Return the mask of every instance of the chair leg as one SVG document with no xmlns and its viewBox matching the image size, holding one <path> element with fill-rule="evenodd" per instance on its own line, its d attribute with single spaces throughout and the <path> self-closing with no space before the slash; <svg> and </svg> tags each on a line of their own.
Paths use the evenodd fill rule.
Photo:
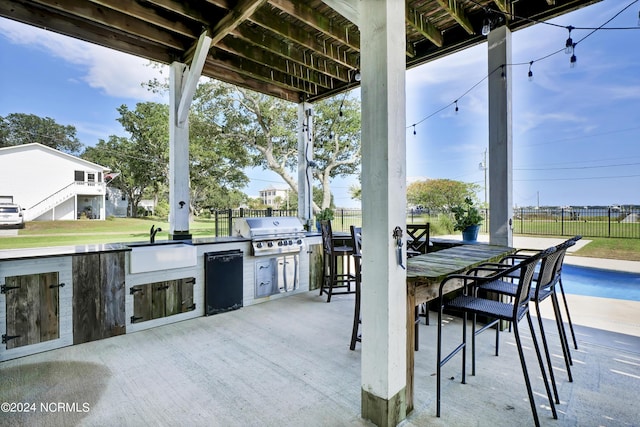
<svg viewBox="0 0 640 427">
<path fill-rule="evenodd" d="M 441 372 L 442 362 L 441 364 L 442 356 L 442 340 L 441 336 L 442 328 L 442 302 L 439 298 L 438 302 L 439 308 L 438 313 L 437 336 L 437 362 L 436 383 L 437 381 L 436 390 L 436 416 L 440 418 L 441 391 Z"/>
<path fill-rule="evenodd" d="M 538 301 L 536 301 L 535 304 L 536 312 L 542 341 L 548 368 L 549 370 L 549 374 L 556 403 L 560 404 L 554 372 L 547 341 L 546 336 L 543 325 L 542 318 Z"/>
<path fill-rule="evenodd" d="M 351 341 L 350 346 L 350 350 L 355 350 L 356 344 L 358 340 L 358 334 L 360 323 L 360 292 L 358 288 L 356 290 L 354 313 Z M 356 283 L 356 287 L 359 287 L 360 285 Z"/>
<path fill-rule="evenodd" d="M 557 327 L 566 367 L 569 381 L 572 382 L 572 375 L 570 367 L 573 363 L 565 329 L 559 304 L 556 292 L 551 294 L 551 298 L 553 306 L 556 319 L 556 325 Z"/>
<path fill-rule="evenodd" d="M 515 338 L 524 378 L 527 389 L 528 397 L 530 401 L 530 404 L 536 427 L 540 426 L 533 394 L 523 353 L 522 345 L 518 326 L 514 322 L 513 326 L 513 330 Z"/>
<path fill-rule="evenodd" d="M 574 345 L 574 347 L 577 351 L 578 347 L 577 342 L 575 334 L 569 311 L 566 297 L 563 288 L 561 276 L 558 283 L 561 291 L 561 292 L 567 317 Z"/>
<path fill-rule="evenodd" d="M 532 318 L 531 317 L 530 312 L 527 311 L 526 315 L 531 335 L 542 376 L 550 406 L 552 411 L 553 418 L 556 419 L 558 418 L 554 401 L 553 401 L 549 384 L 541 354 L 537 339 L 535 335 Z M 514 331 L 517 326 L 514 321 Z M 534 405 L 533 400 L 530 404 Z"/>
<path fill-rule="evenodd" d="M 419 305 L 414 308 L 414 320 L 415 318 L 414 325 L 414 349 L 415 351 L 419 351 L 419 321 L 420 317 L 419 315 L 420 311 L 420 307 Z"/>
</svg>

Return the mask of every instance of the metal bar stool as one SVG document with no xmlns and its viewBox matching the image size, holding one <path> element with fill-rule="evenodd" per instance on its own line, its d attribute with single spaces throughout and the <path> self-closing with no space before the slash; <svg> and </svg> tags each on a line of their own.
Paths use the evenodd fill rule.
<svg viewBox="0 0 640 427">
<path fill-rule="evenodd" d="M 351 274 L 350 270 L 347 266 L 347 272 L 339 272 L 338 264 L 341 263 L 348 266 L 350 261 L 348 258 L 352 256 L 354 252 L 351 246 L 342 245 L 336 246 L 330 220 L 320 220 L 323 243 L 324 265 L 324 278 L 320 290 L 320 297 L 323 293 L 327 293 L 327 302 L 330 302 L 332 295 L 356 293 L 354 288 L 352 291 L 352 284 L 355 284 L 356 278 L 354 274 Z M 334 289 L 342 289 L 338 293 Z"/>
</svg>

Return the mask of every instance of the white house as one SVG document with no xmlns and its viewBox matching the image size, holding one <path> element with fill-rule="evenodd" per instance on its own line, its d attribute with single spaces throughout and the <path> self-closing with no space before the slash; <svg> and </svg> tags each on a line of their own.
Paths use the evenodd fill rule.
<svg viewBox="0 0 640 427">
<path fill-rule="evenodd" d="M 105 219 L 105 188 L 104 175 L 110 169 L 37 143 L 22 145 L 0 148 L 0 194 L 13 196 L 14 202 L 24 208 L 25 221 L 42 220 L 71 220 L 86 216 L 91 219 Z"/>
<path fill-rule="evenodd" d="M 277 189 L 274 187 L 268 187 L 268 188 L 261 190 L 259 196 L 263 204 L 270 207 L 277 208 L 288 208 L 289 189 Z"/>
</svg>

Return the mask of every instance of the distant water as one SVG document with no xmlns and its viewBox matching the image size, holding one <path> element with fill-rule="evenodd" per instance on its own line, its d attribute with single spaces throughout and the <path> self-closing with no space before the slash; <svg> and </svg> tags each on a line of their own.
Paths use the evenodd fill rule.
<svg viewBox="0 0 640 427">
<path fill-rule="evenodd" d="M 640 301 L 640 274 L 569 265 L 565 263 L 562 269 L 562 282 L 565 293 L 572 294 L 625 300 Z"/>
</svg>

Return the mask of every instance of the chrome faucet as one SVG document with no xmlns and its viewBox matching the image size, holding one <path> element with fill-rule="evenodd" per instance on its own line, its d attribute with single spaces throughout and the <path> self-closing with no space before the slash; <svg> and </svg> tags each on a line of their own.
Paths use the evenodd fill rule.
<svg viewBox="0 0 640 427">
<path fill-rule="evenodd" d="M 151 244 L 155 243 L 155 237 L 157 233 L 157 232 L 162 231 L 162 229 L 158 227 L 156 229 L 154 225 L 152 225 L 150 231 L 150 242 Z"/>
</svg>

